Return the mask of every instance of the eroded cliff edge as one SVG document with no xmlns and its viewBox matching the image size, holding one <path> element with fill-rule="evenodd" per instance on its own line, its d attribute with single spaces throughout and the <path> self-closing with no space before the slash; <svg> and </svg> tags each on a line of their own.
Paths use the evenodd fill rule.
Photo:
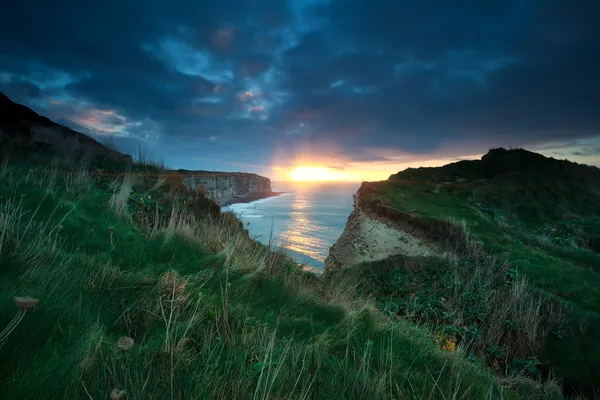
<svg viewBox="0 0 600 400">
<path fill-rule="evenodd" d="M 325 262 L 324 272 L 328 273 L 351 268 L 360 264 L 382 260 L 398 255 L 410 257 L 426 257 L 447 249 L 449 243 L 461 243 L 465 240 L 463 228 L 455 223 L 428 218 L 415 214 L 398 210 L 389 206 L 386 197 L 378 192 L 375 184 L 363 182 L 357 193 L 353 195 L 354 203 L 353 210 L 349 217 L 345 228 L 341 236 L 331 248 Z"/>
<path fill-rule="evenodd" d="M 453 351 L 462 345 L 473 360 L 479 359 L 498 374 L 507 378 L 525 372 L 537 378 L 551 376 L 560 381 L 566 396 L 585 393 L 591 398 L 598 392 L 600 379 L 600 300 L 600 168 L 547 157 L 521 149 L 508 150 L 500 148 L 491 150 L 479 160 L 462 161 L 441 167 L 410 169 L 392 175 L 388 180 L 363 184 L 354 197 L 354 209 L 340 238 L 331 248 L 325 263 L 324 275 L 336 280 L 345 275 L 335 273 L 351 269 L 360 290 L 373 297 L 376 307 L 387 317 L 400 318 L 433 327 L 442 349 Z M 490 356 L 491 349 L 500 351 Z"/>
<path fill-rule="evenodd" d="M 180 169 L 174 172 L 180 175 L 185 186 L 192 190 L 201 190 L 210 198 L 223 206 L 234 203 L 247 202 L 278 195 L 280 193 L 272 191 L 270 179 L 253 173 L 204 171 L 192 171 Z"/>
</svg>

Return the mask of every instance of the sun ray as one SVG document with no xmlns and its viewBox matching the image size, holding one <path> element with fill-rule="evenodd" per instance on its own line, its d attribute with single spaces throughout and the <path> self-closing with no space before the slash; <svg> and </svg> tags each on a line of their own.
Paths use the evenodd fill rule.
<svg viewBox="0 0 600 400">
<path fill-rule="evenodd" d="M 308 166 L 301 166 L 292 170 L 288 173 L 291 179 L 298 182 L 321 181 L 354 181 L 359 179 L 353 175 L 346 172 L 326 167 Z"/>
</svg>

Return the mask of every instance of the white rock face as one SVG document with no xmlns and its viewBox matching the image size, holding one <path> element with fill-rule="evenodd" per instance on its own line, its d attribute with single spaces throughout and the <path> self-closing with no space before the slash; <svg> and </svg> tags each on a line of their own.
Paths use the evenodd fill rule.
<svg viewBox="0 0 600 400">
<path fill-rule="evenodd" d="M 345 228 L 341 236 L 331 248 L 325 263 L 325 271 L 329 272 L 351 268 L 361 263 L 382 260 L 392 256 L 401 254 L 412 257 L 421 256 L 428 256 L 434 253 L 434 248 L 427 244 L 422 239 L 383 221 L 372 217 L 360 207 L 358 200 L 360 194 L 355 194 L 354 199 L 354 209 L 349 217 Z"/>
<path fill-rule="evenodd" d="M 202 187 L 210 198 L 222 204 L 236 198 L 241 198 L 263 192 L 271 192 L 271 186 L 270 179 L 259 175 L 246 173 L 233 173 L 196 171 L 185 171 L 182 175 L 182 181 L 190 189 L 195 190 L 199 187 Z"/>
</svg>

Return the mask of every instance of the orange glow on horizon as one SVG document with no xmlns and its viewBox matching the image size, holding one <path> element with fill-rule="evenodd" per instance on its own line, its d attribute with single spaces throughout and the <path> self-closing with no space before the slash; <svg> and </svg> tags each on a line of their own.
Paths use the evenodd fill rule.
<svg viewBox="0 0 600 400">
<path fill-rule="evenodd" d="M 366 181 L 370 182 L 387 180 L 391 174 L 395 174 L 408 168 L 431 167 L 437 167 L 462 160 L 469 159 L 479 159 L 481 155 L 476 154 L 467 156 L 425 158 L 404 156 L 397 157 L 397 161 L 389 157 L 391 161 L 379 162 L 354 162 L 347 160 L 311 160 L 307 157 L 296 160 L 295 166 L 270 166 L 276 173 L 271 179 L 275 182 L 317 182 L 321 181 L 336 182 L 361 182 Z M 328 167 L 324 165 L 343 165 L 339 168 Z"/>
<path fill-rule="evenodd" d="M 322 181 L 359 181 L 360 177 L 347 172 L 326 167 L 306 166 L 300 166 L 288 172 L 289 177 L 294 181 L 299 182 Z"/>
</svg>

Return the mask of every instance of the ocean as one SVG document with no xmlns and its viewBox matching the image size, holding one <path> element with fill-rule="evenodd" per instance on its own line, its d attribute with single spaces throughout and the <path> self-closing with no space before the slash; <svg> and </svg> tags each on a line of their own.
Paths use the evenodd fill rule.
<svg viewBox="0 0 600 400">
<path fill-rule="evenodd" d="M 278 183 L 274 182 L 271 190 L 285 193 L 278 196 L 243 204 L 234 204 L 223 208 L 224 211 L 232 211 L 239 216 L 252 237 L 264 244 L 271 243 L 278 247 L 282 247 L 286 253 L 298 261 L 321 271 L 329 249 L 341 235 L 353 206 L 353 194 L 360 188 L 360 183 L 338 183 L 308 182 Z"/>
</svg>

